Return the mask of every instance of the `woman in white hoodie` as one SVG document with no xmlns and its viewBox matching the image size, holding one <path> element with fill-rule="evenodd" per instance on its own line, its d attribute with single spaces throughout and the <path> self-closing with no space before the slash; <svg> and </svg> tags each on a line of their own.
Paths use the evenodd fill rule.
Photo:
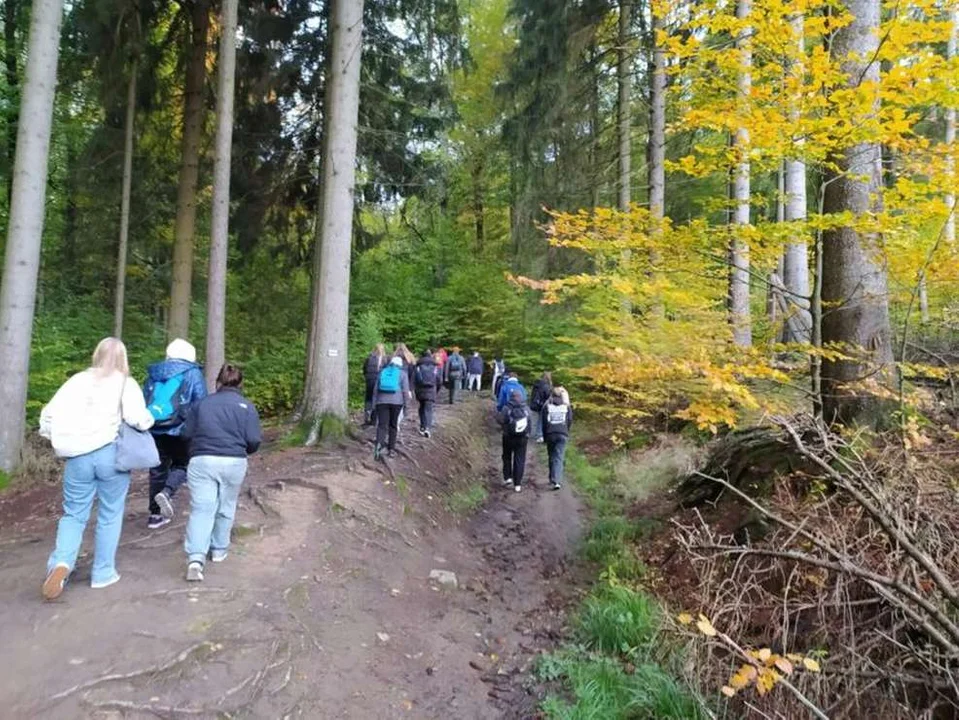
<svg viewBox="0 0 959 720">
<path fill-rule="evenodd" d="M 126 348 L 118 338 L 106 338 L 99 343 L 93 355 L 91 368 L 71 376 L 42 410 L 40 420 L 40 434 L 50 440 L 57 455 L 66 459 L 63 480 L 63 515 L 59 521 L 55 548 L 48 561 L 47 576 L 42 589 L 46 600 L 57 599 L 74 567 L 95 496 L 98 500 L 97 520 L 91 588 L 104 588 L 121 579 L 115 568 L 115 556 L 120 537 L 130 473 L 116 470 L 115 443 L 122 420 L 141 431 L 150 428 L 154 421 L 136 381 L 130 377 Z"/>
</svg>

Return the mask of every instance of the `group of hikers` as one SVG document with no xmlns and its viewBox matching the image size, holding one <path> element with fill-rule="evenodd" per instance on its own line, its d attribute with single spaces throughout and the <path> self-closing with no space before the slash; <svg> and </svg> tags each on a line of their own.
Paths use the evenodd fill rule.
<svg viewBox="0 0 959 720">
<path fill-rule="evenodd" d="M 465 360 L 458 347 L 424 350 L 418 360 L 404 343 L 398 343 L 390 356 L 382 343 L 375 346 L 363 363 L 365 387 L 364 425 L 376 425 L 374 459 L 380 459 L 384 452 L 389 459 L 394 457 L 407 401 L 416 398 L 419 406 L 419 433 L 429 439 L 434 426 L 434 407 L 442 386 L 448 387 L 450 405 L 455 403 L 458 390 L 467 389 L 473 393 L 480 393 L 486 365 L 480 353 L 475 351 Z M 531 434 L 537 443 L 546 443 L 549 462 L 549 481 L 551 489 L 558 490 L 562 487 L 565 453 L 574 412 L 566 388 L 553 385 L 551 374 L 546 372 L 535 382 L 530 397 L 514 371 L 508 371 L 502 357 L 497 356 L 491 366 L 493 395 L 496 405 L 496 418 L 502 429 L 503 483 L 518 493 L 522 491 L 529 438 Z"/>
<path fill-rule="evenodd" d="M 197 364 L 195 348 L 185 340 L 175 339 L 167 346 L 165 359 L 150 366 L 142 389 L 130 375 L 126 347 L 118 338 L 102 339 L 93 354 L 91 367 L 70 377 L 41 411 L 40 434 L 50 440 L 56 454 L 66 460 L 63 475 L 63 514 L 58 524 L 55 548 L 49 557 L 42 592 L 47 601 L 60 596 L 74 568 L 95 497 L 98 501 L 91 588 L 105 588 L 121 580 L 115 564 L 132 468 L 119 461 L 126 430 L 145 438 L 149 448 L 149 508 L 148 529 L 157 529 L 171 522 L 175 512 L 173 498 L 184 482 L 190 489 L 190 512 L 185 531 L 184 548 L 187 558 L 186 580 L 202 582 L 207 558 L 216 564 L 227 559 L 239 492 L 246 475 L 248 455 L 256 452 L 261 442 L 261 427 L 255 406 L 242 395 L 242 369 L 227 362 L 218 372 L 215 392 L 208 394 L 201 367 Z"/>
</svg>

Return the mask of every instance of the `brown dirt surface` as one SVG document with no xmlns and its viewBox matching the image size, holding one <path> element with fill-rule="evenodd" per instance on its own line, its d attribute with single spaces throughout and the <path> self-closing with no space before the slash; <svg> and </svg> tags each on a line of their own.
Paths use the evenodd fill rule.
<svg viewBox="0 0 959 720">
<path fill-rule="evenodd" d="M 154 532 L 146 530 L 146 479 L 135 476 L 117 563 L 122 581 L 101 591 L 89 589 L 91 530 L 70 584 L 57 602 L 42 603 L 39 590 L 55 531 L 60 489 L 45 485 L 0 496 L 0 621 L 5 672 L 0 675 L 0 716 L 14 718 L 535 718 L 541 691 L 530 673 L 537 654 L 561 638 L 566 610 L 585 578 L 569 561 L 581 529 L 583 510 L 574 493 L 547 491 L 541 448 L 530 445 L 530 484 L 518 495 L 499 487 L 499 443 L 488 399 L 472 398 L 457 406 L 438 405 L 439 428 L 431 440 L 420 438 L 411 419 L 404 422 L 402 456 L 386 464 L 372 462 L 371 430 L 356 430 L 351 438 L 321 449 L 271 447 L 253 459 L 241 501 L 230 556 L 223 564 L 208 564 L 203 584 L 186 584 L 182 537 L 189 504 L 186 489 L 175 498 L 178 514 L 173 524 Z M 452 511 L 475 485 L 489 492 L 486 501 L 470 515 Z M 428 579 L 434 568 L 455 572 L 459 588 L 445 588 Z"/>
</svg>

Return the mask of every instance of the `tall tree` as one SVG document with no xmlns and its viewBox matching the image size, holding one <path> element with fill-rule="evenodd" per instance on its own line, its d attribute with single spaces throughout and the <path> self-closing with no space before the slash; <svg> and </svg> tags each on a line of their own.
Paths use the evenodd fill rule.
<svg viewBox="0 0 959 720">
<path fill-rule="evenodd" d="M 170 337 L 187 337 L 189 330 L 192 290 L 196 203 L 200 149 L 203 128 L 207 43 L 210 7 L 209 0 L 192 0 L 189 4 L 191 21 L 191 38 L 186 71 L 181 149 L 181 160 L 178 183 L 177 208 L 174 232 L 173 265 L 168 330 Z"/>
<path fill-rule="evenodd" d="M 654 2 L 651 14 L 651 25 L 652 49 L 649 76 L 650 89 L 649 94 L 650 114 L 648 162 L 649 206 L 651 218 L 654 224 L 654 231 L 664 218 L 665 196 L 665 149 L 666 103 L 666 60 L 665 51 L 658 36 L 664 30 L 664 24 L 660 9 Z"/>
<path fill-rule="evenodd" d="M 810 311 L 810 280 L 807 242 L 802 230 L 796 230 L 786 244 L 783 261 L 783 282 L 792 320 L 784 323 L 783 329 L 785 342 L 810 342 L 812 323 Z M 802 225 L 807 217 L 806 166 L 802 156 L 805 140 L 800 136 L 795 139 L 795 156 L 785 160 L 784 194 L 785 198 L 785 221 Z M 788 71 L 798 88 L 802 86 L 805 50 L 804 35 L 804 18 L 801 12 L 791 18 L 790 25 L 792 30 L 795 54 Z M 799 122 L 801 114 L 801 99 L 797 88 L 790 101 L 789 116 L 793 128 Z"/>
<path fill-rule="evenodd" d="M 216 127 L 210 253 L 209 259 L 205 374 L 208 387 L 214 389 L 216 377 L 225 360 L 226 281 L 229 237 L 230 185 L 236 57 L 236 33 L 238 9 L 238 0 L 223 0 L 221 8 Z"/>
<path fill-rule="evenodd" d="M 136 59 L 131 61 L 129 72 L 124 130 L 124 152 L 121 194 L 121 211 L 116 276 L 114 319 L 114 336 L 118 338 L 122 337 L 123 329 L 129 230 L 132 175 L 132 164 L 134 140 L 134 128 L 136 109 L 136 96 L 138 63 Z"/>
<path fill-rule="evenodd" d="M 750 307 L 750 266 L 749 249 L 743 232 L 750 222 L 750 173 L 749 150 L 750 138 L 745 116 L 751 90 L 751 72 L 752 58 L 750 30 L 746 23 L 751 12 L 751 0 L 736 0 L 736 17 L 741 23 L 736 40 L 739 58 L 739 65 L 737 89 L 738 105 L 742 114 L 741 121 L 732 138 L 732 147 L 735 165 L 733 169 L 732 186 L 732 206 L 730 235 L 729 306 L 734 345 L 748 348 L 752 343 Z"/>
<path fill-rule="evenodd" d="M 32 6 L 25 79 L 21 104 L 13 177 L 13 187 L 0 298 L 0 366 L 3 374 L 0 383 L 0 405 L 5 409 L 0 415 L 0 470 L 9 472 L 19 464 L 24 434 L 31 338 L 37 286 L 44 215 L 49 151 L 63 6 L 63 0 L 35 0 Z"/>
<path fill-rule="evenodd" d="M 9 207 L 12 195 L 12 182 L 18 124 L 18 116 L 19 100 L 17 91 L 19 82 L 17 30 L 20 0 L 4 0 L 4 57 L 7 101 L 12 104 L 8 112 L 6 138 L 6 149 L 7 167 L 9 174 L 7 185 L 7 202 Z"/>
<path fill-rule="evenodd" d="M 617 77 L 618 93 L 617 116 L 618 148 L 618 208 L 623 211 L 628 211 L 631 200 L 631 100 L 632 80 L 630 47 L 631 15 L 631 0 L 621 0 L 619 12 L 617 44 Z"/>
<path fill-rule="evenodd" d="M 944 232 L 944 239 L 948 248 L 954 248 L 956 233 L 956 195 L 955 191 L 956 171 L 955 147 L 956 141 L 956 118 L 957 112 L 954 99 L 946 107 L 945 116 L 946 173 L 947 175 L 948 191 L 945 195 L 945 202 L 948 212 Z M 947 46 L 947 59 L 949 63 L 955 63 L 959 46 L 959 5 L 953 3 L 949 14 L 950 26 L 950 34 Z M 955 83 L 951 83 L 951 90 L 956 91 Z"/>
<path fill-rule="evenodd" d="M 849 213 L 853 219 L 849 225 L 824 231 L 822 241 L 822 304 L 827 310 L 822 317 L 822 340 L 825 345 L 838 345 L 852 356 L 841 359 L 825 358 L 822 367 L 823 412 L 827 421 L 873 421 L 878 401 L 875 395 L 862 392 L 854 384 L 871 378 L 879 378 L 892 359 L 886 272 L 879 256 L 878 237 L 857 227 L 857 220 L 881 207 L 881 147 L 876 141 L 858 141 L 836 153 L 826 171 L 823 207 L 826 214 Z M 880 64 L 876 58 L 879 46 L 880 0 L 844 0 L 852 20 L 835 32 L 830 53 L 838 63 L 851 89 L 872 92 L 872 106 L 862 112 L 879 113 Z M 853 123 L 864 119 L 853 117 Z"/>
<path fill-rule="evenodd" d="M 323 430 L 322 421 L 331 416 L 341 420 L 347 416 L 349 293 L 351 250 L 362 40 L 363 0 L 332 0 L 330 11 L 330 54 L 327 72 L 322 161 L 322 183 L 317 242 L 314 252 L 314 283 L 311 336 L 313 345 L 312 367 L 308 368 L 305 406 L 314 421 L 309 441 L 314 443 Z"/>
</svg>

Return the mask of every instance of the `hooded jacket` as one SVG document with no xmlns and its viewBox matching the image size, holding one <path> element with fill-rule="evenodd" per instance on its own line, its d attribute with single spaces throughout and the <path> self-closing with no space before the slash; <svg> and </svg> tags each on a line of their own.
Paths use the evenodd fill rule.
<svg viewBox="0 0 959 720">
<path fill-rule="evenodd" d="M 467 367 L 469 375 L 482 375 L 485 367 L 482 356 L 477 354 L 470 357 L 467 363 Z"/>
<path fill-rule="evenodd" d="M 573 419 L 573 408 L 560 396 L 553 394 L 548 402 L 544 404 L 540 412 L 544 437 L 547 441 L 568 437 Z"/>
<path fill-rule="evenodd" d="M 421 373 L 425 379 L 429 381 L 427 385 L 422 385 L 414 381 L 414 394 L 419 401 L 435 401 L 437 394 L 437 384 L 436 380 L 439 374 L 439 370 L 434 360 L 431 355 L 426 354 L 421 357 L 417 363 L 414 378 Z"/>
<path fill-rule="evenodd" d="M 182 430 L 182 436 L 190 441 L 190 457 L 208 456 L 244 458 L 257 451 L 261 443 L 261 427 L 257 412 L 252 403 L 243 396 L 236 387 L 223 388 L 193 405 Z"/>
<path fill-rule="evenodd" d="M 455 373 L 457 378 L 460 377 L 466 373 L 466 363 L 462 356 L 457 352 L 453 352 L 448 357 L 444 366 L 444 379 L 448 382 Z"/>
<path fill-rule="evenodd" d="M 521 410 L 525 412 L 527 419 L 525 430 L 516 436 L 529 436 L 531 422 L 529 422 L 530 412 L 523 396 L 517 400 L 510 396 L 504 407 L 499 412 L 497 417 L 498 421 L 502 428 L 504 435 L 511 435 L 509 427 L 512 415 L 515 410 Z"/>
<path fill-rule="evenodd" d="M 497 412 L 500 412 L 507 404 L 513 391 L 518 391 L 525 403 L 527 396 L 526 390 L 517 378 L 510 377 L 503 381 L 497 399 Z"/>
<path fill-rule="evenodd" d="M 147 379 L 143 386 L 143 394 L 145 401 L 149 405 L 153 392 L 154 385 L 159 382 L 163 382 L 177 375 L 184 375 L 178 390 L 179 402 L 179 414 L 172 421 L 161 426 L 154 426 L 150 431 L 156 435 L 180 436 L 190 404 L 197 402 L 208 395 L 201 367 L 196 363 L 181 359 L 169 358 L 150 365 L 147 372 Z"/>
<path fill-rule="evenodd" d="M 530 405 L 531 409 L 537 412 L 541 411 L 544 406 L 550 399 L 552 388 L 546 379 L 542 377 L 535 381 L 532 390 L 530 401 Z"/>
<path fill-rule="evenodd" d="M 380 377 L 377 378 L 374 394 L 374 405 L 393 405 L 404 406 L 410 391 L 408 375 L 404 368 L 402 359 L 395 357 L 391 360 L 391 364 L 396 365 L 400 371 L 400 390 L 393 392 L 380 391 Z"/>
</svg>

